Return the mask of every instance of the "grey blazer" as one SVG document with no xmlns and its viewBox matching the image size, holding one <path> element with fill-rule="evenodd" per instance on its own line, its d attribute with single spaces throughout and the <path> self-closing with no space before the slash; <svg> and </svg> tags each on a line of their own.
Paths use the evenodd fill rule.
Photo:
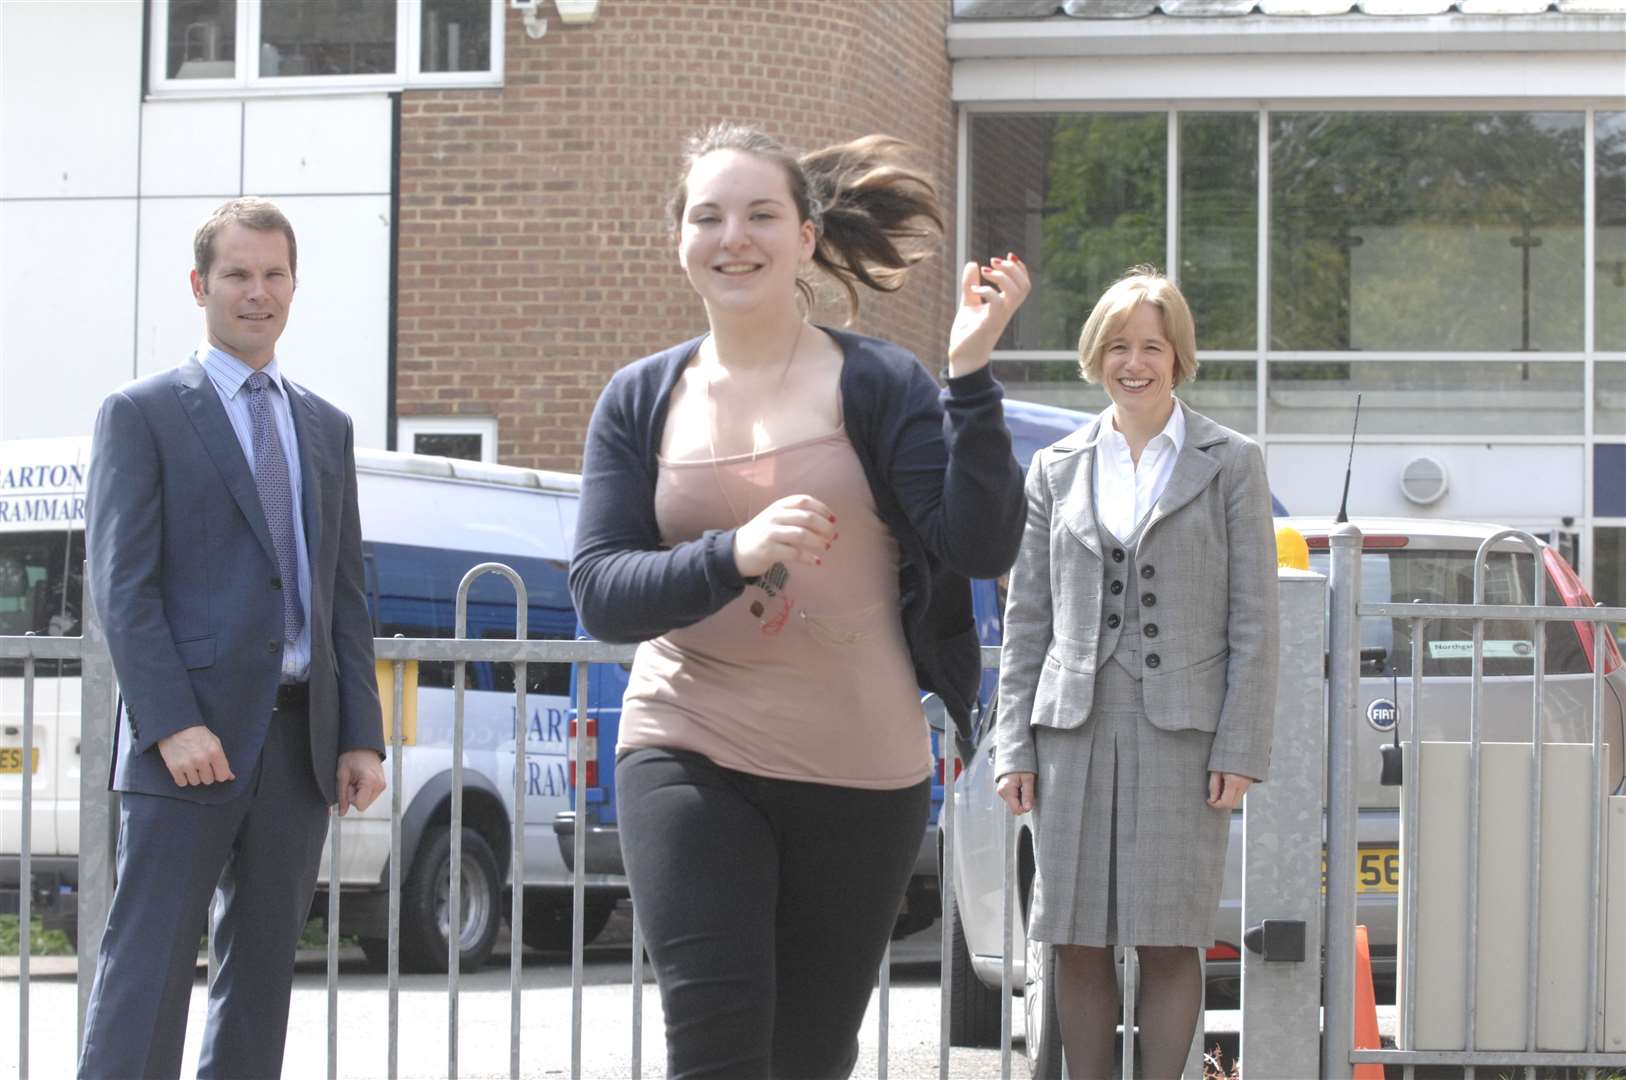
<svg viewBox="0 0 1626 1080">
<path fill-rule="evenodd" d="M 1136 556 L 1143 573 L 1154 567 L 1159 637 L 1144 647 L 1143 694 L 1149 722 L 1166 730 L 1192 729 L 1214 733 L 1208 769 L 1263 780 L 1268 772 L 1278 668 L 1277 564 L 1268 482 L 1259 445 L 1181 404 L 1187 433 L 1166 489 L 1150 514 Z M 1027 476 L 1028 517 L 1023 542 L 1009 580 L 996 728 L 995 775 L 1037 771 L 1032 725 L 1074 729 L 1089 720 L 1102 612 L 1103 561 L 1093 501 L 1094 448 L 1101 418 L 1036 454 Z"/>
<path fill-rule="evenodd" d="M 89 581 L 106 633 L 123 700 L 111 787 L 216 804 L 236 797 L 252 775 L 272 714 L 282 666 L 282 603 L 277 562 L 251 471 L 216 391 L 199 363 L 194 360 L 133 383 L 109 395 L 96 420 L 87 496 Z M 370 620 L 362 584 L 361 541 L 351 420 L 333 405 L 285 379 L 299 446 L 305 528 L 311 567 L 310 750 L 316 782 L 329 803 L 334 801 L 338 752 L 366 748 L 384 754 Z M 155 747 L 160 738 L 197 724 L 207 725 L 220 740 L 237 780 L 205 786 L 177 787 Z"/>
</svg>

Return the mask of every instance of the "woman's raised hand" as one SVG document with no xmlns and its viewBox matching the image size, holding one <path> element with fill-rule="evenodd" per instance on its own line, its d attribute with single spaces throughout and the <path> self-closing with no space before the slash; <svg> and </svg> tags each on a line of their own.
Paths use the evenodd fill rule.
<svg viewBox="0 0 1626 1080">
<path fill-rule="evenodd" d="M 951 377 L 963 376 L 986 366 L 996 343 L 1016 311 L 1022 305 L 1030 290 L 1030 281 L 1027 269 L 1013 253 L 1004 258 L 992 258 L 989 266 L 979 267 L 975 262 L 967 263 L 962 272 L 959 308 L 951 327 L 949 346 L 949 372 Z"/>
<path fill-rule="evenodd" d="M 836 516 L 823 502 L 811 496 L 798 494 L 784 497 L 770 504 L 735 532 L 734 557 L 738 571 L 743 577 L 752 578 L 762 575 L 776 563 L 817 565 L 838 537 Z"/>
<path fill-rule="evenodd" d="M 1033 809 L 1036 785 L 1036 774 L 1032 772 L 1011 772 L 1001 777 L 996 784 L 996 792 L 1005 803 L 1012 814 L 1018 816 L 1029 812 Z"/>
</svg>

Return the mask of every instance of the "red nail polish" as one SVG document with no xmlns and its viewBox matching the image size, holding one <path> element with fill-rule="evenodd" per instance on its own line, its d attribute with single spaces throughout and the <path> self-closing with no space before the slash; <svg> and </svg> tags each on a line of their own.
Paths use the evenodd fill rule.
<svg viewBox="0 0 1626 1080">
<path fill-rule="evenodd" d="M 828 516 L 828 520 L 833 524 L 835 523 L 837 519 L 835 515 L 832 514 Z"/>
<path fill-rule="evenodd" d="M 814 560 L 815 565 L 822 565 L 822 558 L 816 556 Z"/>
</svg>

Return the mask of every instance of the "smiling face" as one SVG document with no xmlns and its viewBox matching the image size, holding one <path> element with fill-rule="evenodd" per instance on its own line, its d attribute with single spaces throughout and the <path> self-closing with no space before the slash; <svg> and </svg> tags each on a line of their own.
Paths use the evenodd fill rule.
<svg viewBox="0 0 1626 1080">
<path fill-rule="evenodd" d="M 1143 301 L 1132 308 L 1119 326 L 1107 336 L 1101 360 L 1101 381 L 1119 414 L 1148 417 L 1165 416 L 1171 406 L 1176 373 L 1176 352 L 1168 338 L 1162 313 L 1154 304 Z"/>
<path fill-rule="evenodd" d="M 274 357 L 275 345 L 284 330 L 295 287 L 286 235 L 277 230 L 258 230 L 234 223 L 224 227 L 213 237 L 214 251 L 206 281 L 195 269 L 190 277 L 196 302 L 205 310 L 207 336 L 211 344 L 258 370 Z"/>
<path fill-rule="evenodd" d="M 683 208 L 678 259 L 713 317 L 726 314 L 736 315 L 795 303 L 797 271 L 813 256 L 815 225 L 799 217 L 783 167 L 767 159 L 745 152 L 724 149 L 706 155 L 695 162 L 686 179 L 687 200 Z"/>
</svg>

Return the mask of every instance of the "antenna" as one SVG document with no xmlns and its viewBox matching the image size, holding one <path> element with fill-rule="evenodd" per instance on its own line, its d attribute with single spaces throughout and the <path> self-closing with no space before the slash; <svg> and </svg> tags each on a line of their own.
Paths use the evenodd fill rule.
<svg viewBox="0 0 1626 1080">
<path fill-rule="evenodd" d="M 1362 395 L 1358 392 L 1356 403 L 1354 421 L 1352 425 L 1351 441 L 1342 498 L 1336 520 L 1338 524 L 1348 523 L 1347 505 L 1352 469 L 1354 449 Z"/>
</svg>

